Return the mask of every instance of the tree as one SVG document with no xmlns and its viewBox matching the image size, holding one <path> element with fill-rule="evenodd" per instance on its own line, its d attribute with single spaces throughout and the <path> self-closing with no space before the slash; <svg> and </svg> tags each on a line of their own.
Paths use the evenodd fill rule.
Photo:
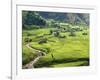
<svg viewBox="0 0 100 80">
<path fill-rule="evenodd" d="M 69 37 L 70 36 L 76 36 L 75 32 L 74 31 L 70 31 Z"/>
<path fill-rule="evenodd" d="M 31 11 L 23 11 L 22 14 L 22 23 L 24 28 L 24 25 L 37 25 L 42 26 L 46 25 L 46 20 L 40 16 L 37 12 Z"/>
<path fill-rule="evenodd" d="M 28 43 L 28 42 L 32 42 L 32 39 L 27 37 L 27 38 L 24 39 L 24 41 Z"/>
<path fill-rule="evenodd" d="M 57 31 L 56 31 L 52 33 L 55 35 L 53 36 L 57 37 L 61 34 Z"/>
<path fill-rule="evenodd" d="M 38 44 L 40 44 L 47 43 L 47 39 L 46 38 L 42 38 L 44 39 L 39 40 Z"/>
<path fill-rule="evenodd" d="M 85 32 L 83 33 L 81 34 L 83 35 L 87 35 L 89 34 Z"/>
<path fill-rule="evenodd" d="M 51 54 L 52 59 L 55 60 L 54 56 L 55 55 Z"/>
<path fill-rule="evenodd" d="M 69 36 L 76 36 L 75 31 L 76 30 L 71 29 L 70 32 Z"/>
<path fill-rule="evenodd" d="M 53 32 L 53 30 L 50 30 L 50 36 Z"/>
<path fill-rule="evenodd" d="M 69 18 L 69 23 L 73 25 L 74 23 L 75 25 L 76 14 L 70 13 L 68 15 L 67 13 L 68 20 Z"/>
<path fill-rule="evenodd" d="M 27 13 L 29 12 L 26 11 L 22 11 L 22 27 L 25 28 L 26 21 L 27 17 Z"/>
</svg>

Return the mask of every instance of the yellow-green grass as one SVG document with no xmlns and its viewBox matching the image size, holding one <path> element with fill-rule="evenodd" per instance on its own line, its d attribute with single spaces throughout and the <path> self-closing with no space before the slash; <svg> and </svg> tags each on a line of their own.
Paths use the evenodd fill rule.
<svg viewBox="0 0 100 80">
<path fill-rule="evenodd" d="M 60 35 L 64 35 L 67 37 L 63 38 L 60 38 L 52 36 L 54 35 L 49 35 L 43 36 L 43 37 L 48 39 L 47 43 L 39 44 L 38 45 L 38 40 L 41 38 L 37 38 L 37 36 L 41 36 L 45 34 L 49 34 L 49 32 L 50 28 L 46 28 L 44 29 L 28 30 L 24 30 L 23 33 L 23 45 L 24 43 L 24 38 L 27 37 L 27 32 L 28 33 L 32 34 L 36 34 L 34 35 L 28 36 L 30 38 L 34 39 L 32 40 L 34 41 L 30 42 L 30 46 L 34 48 L 43 49 L 47 48 L 51 50 L 48 52 L 47 52 L 46 56 L 41 57 L 39 61 L 36 63 L 35 67 L 62 67 L 77 66 L 88 66 L 89 64 L 89 30 L 86 30 L 75 32 L 76 36 L 69 36 L 70 33 L 68 32 L 61 32 Z M 88 35 L 82 35 L 83 31 L 84 32 L 88 33 Z M 29 54 L 29 52 L 26 52 L 26 54 Z M 29 56 L 31 55 L 26 55 Z M 52 56 L 53 54 L 53 58 Z"/>
<path fill-rule="evenodd" d="M 34 60 L 37 55 L 36 56 L 35 51 L 33 52 L 34 51 L 26 47 L 26 45 L 23 45 L 22 52 L 22 64 L 24 65 L 28 63 L 32 60 Z"/>
<path fill-rule="evenodd" d="M 85 61 L 76 61 L 64 63 L 54 64 L 55 65 L 50 65 L 50 67 L 72 67 L 81 66 L 88 65 L 88 62 L 84 60 Z"/>
</svg>

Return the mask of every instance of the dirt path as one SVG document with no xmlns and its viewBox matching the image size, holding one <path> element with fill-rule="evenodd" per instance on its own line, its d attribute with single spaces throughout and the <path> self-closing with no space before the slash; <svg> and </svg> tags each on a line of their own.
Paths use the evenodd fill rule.
<svg viewBox="0 0 100 80">
<path fill-rule="evenodd" d="M 23 65 L 23 69 L 27 69 L 25 68 L 29 69 L 34 68 L 34 64 L 37 63 L 37 62 L 41 57 L 46 55 L 46 53 L 35 48 L 32 48 L 29 43 L 25 45 L 27 46 L 26 47 L 32 50 L 38 52 L 36 53 L 38 56 L 36 58 L 24 66 Z"/>
</svg>

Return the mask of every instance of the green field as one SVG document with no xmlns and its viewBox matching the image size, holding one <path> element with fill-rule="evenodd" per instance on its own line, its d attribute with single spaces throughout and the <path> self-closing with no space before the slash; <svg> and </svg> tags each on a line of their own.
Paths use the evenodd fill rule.
<svg viewBox="0 0 100 80">
<path fill-rule="evenodd" d="M 89 66 L 89 21 L 89 14 L 87 13 L 76 13 L 58 12 L 53 12 L 29 11 L 24 11 L 23 9 L 22 14 L 22 67 L 23 69 L 38 68 L 51 68 L 64 67 L 68 67 L 85 66 Z"/>
<path fill-rule="evenodd" d="M 73 36 L 70 35 L 71 33 L 72 32 L 64 31 L 60 28 L 61 29 L 57 29 L 59 32 L 60 34 L 58 35 L 62 36 L 66 36 L 64 37 L 55 36 L 54 34 L 50 34 L 50 30 L 57 30 L 55 29 L 57 28 L 44 28 L 28 30 L 23 30 L 22 36 L 23 40 L 22 43 L 23 41 L 23 55 L 22 53 L 23 57 L 23 65 L 27 64 L 28 63 L 32 60 L 36 58 L 38 56 L 38 52 L 35 51 L 38 50 L 42 51 L 40 52 L 45 52 L 46 54 L 47 55 L 43 55 L 34 65 L 35 68 L 46 67 L 67 67 L 84 66 L 89 66 L 89 29 L 86 25 L 85 28 L 81 26 L 80 28 L 83 30 L 77 31 L 74 32 L 75 36 L 71 35 Z M 45 38 L 46 40 L 47 41 L 40 44 L 39 43 L 40 40 L 44 40 Z M 34 49 L 37 49 L 35 50 L 33 50 L 26 47 L 26 46 L 28 43 L 30 47 Z M 78 26 L 71 26 L 71 28 L 75 28 Z M 66 27 L 65 25 L 64 27 Z M 84 34 L 85 33 L 87 34 Z"/>
</svg>

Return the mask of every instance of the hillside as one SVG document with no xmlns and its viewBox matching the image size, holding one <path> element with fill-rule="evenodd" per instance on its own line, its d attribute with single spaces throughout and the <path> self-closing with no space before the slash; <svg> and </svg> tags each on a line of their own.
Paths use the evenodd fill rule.
<svg viewBox="0 0 100 80">
<path fill-rule="evenodd" d="M 51 12 L 37 12 L 39 15 L 46 19 L 54 19 L 56 21 L 66 22 L 69 23 L 78 24 L 82 23 L 86 25 L 89 25 L 89 14 L 79 13 L 65 13 Z"/>
<path fill-rule="evenodd" d="M 89 54 L 89 30 L 90 32 L 89 23 L 89 14 L 77 13 L 69 13 L 45 12 L 24 11 L 23 11 L 22 12 L 22 68 L 24 69 L 43 68 L 49 68 L 68 67 L 74 67 L 85 66 L 89 66 L 90 64 L 89 59 L 90 61 Z"/>
<path fill-rule="evenodd" d="M 47 20 L 53 20 L 57 22 L 61 22 L 68 23 L 75 25 L 76 24 L 80 24 L 89 26 L 89 14 L 83 13 L 64 13 L 58 12 L 60 13 L 56 12 L 41 12 L 27 11 L 23 11 L 22 14 L 23 14 L 22 19 L 23 24 L 26 25 L 24 24 L 29 25 L 45 25 Z"/>
</svg>

